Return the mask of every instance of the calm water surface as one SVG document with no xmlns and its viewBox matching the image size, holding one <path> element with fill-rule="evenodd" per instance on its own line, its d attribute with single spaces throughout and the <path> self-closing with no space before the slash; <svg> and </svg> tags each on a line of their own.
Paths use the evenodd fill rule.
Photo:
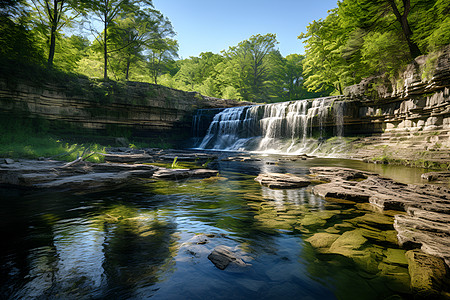
<svg viewBox="0 0 450 300">
<path fill-rule="evenodd" d="M 272 190 L 261 186 L 252 179 L 261 172 L 287 172 L 304 175 L 311 166 L 343 166 L 373 171 L 406 183 L 419 183 L 422 170 L 366 164 L 349 160 L 319 159 L 292 162 L 277 156 L 267 156 L 256 162 L 221 162 L 211 166 L 219 169 L 222 177 L 204 180 L 189 180 L 181 182 L 155 181 L 117 191 L 88 194 L 0 189 L 0 228 L 3 239 L 0 254 L 0 299 L 166 299 L 362 299 L 409 298 L 407 266 L 397 264 L 392 271 L 384 271 L 385 259 L 389 251 L 401 251 L 391 243 L 371 240 L 363 247 L 371 253 L 363 267 L 339 255 L 324 255 L 315 251 L 305 239 L 318 232 L 333 232 L 337 234 L 360 227 L 354 220 L 368 214 L 376 214 L 368 206 L 326 201 L 310 193 L 310 188 L 290 190 Z M 206 257 L 218 245 L 228 246 L 248 263 L 248 267 L 219 270 Z M 207 243 L 197 243 L 199 234 L 207 235 Z M 392 232 L 394 228 L 386 228 L 386 232 Z"/>
</svg>

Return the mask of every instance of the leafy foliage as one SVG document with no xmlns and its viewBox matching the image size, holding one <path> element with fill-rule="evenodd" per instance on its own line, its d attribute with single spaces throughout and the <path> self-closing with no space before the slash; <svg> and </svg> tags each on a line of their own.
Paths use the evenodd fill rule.
<svg viewBox="0 0 450 300">
<path fill-rule="evenodd" d="M 338 3 L 338 8 L 331 10 L 327 18 L 312 22 L 299 37 L 306 45 L 306 56 L 304 64 L 304 71 L 307 78 L 305 84 L 310 91 L 322 91 L 329 90 L 336 94 L 342 94 L 344 86 L 358 83 L 363 77 L 384 73 L 394 76 L 408 63 L 420 54 L 426 54 L 450 43 L 450 19 L 449 15 L 450 5 L 446 0 L 343 0 Z"/>
</svg>

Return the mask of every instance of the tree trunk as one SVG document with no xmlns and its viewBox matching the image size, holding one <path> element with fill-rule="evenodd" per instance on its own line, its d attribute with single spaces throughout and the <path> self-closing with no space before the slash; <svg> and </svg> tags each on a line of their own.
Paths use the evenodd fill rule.
<svg viewBox="0 0 450 300">
<path fill-rule="evenodd" d="M 50 39 L 50 44 L 49 51 L 48 62 L 47 63 L 49 67 L 52 67 L 54 58 L 56 43 L 56 28 L 55 24 L 52 24 L 51 28 Z"/>
<path fill-rule="evenodd" d="M 49 5 L 47 5 L 47 9 L 49 17 L 50 23 L 51 21 L 50 36 L 50 41 L 49 52 L 48 61 L 47 63 L 49 67 L 52 67 L 53 63 L 56 45 L 56 34 L 59 16 L 58 15 L 58 0 L 54 0 L 53 9 L 53 13 Z M 61 5 L 63 5 L 62 2 Z"/>
<path fill-rule="evenodd" d="M 403 14 L 400 13 L 396 5 L 394 0 L 387 0 L 389 3 L 397 20 L 401 25 L 402 31 L 404 35 L 408 45 L 411 57 L 414 59 L 422 54 L 419 48 L 416 43 L 411 40 L 412 32 L 407 19 L 409 13 L 411 8 L 410 0 L 402 0 L 404 8 Z"/>
<path fill-rule="evenodd" d="M 108 57 L 107 48 L 107 29 L 108 25 L 107 16 L 108 18 L 107 10 L 105 10 L 105 14 L 104 29 L 104 42 L 103 40 L 104 46 L 104 79 L 105 81 L 108 79 L 107 70 Z"/>
</svg>

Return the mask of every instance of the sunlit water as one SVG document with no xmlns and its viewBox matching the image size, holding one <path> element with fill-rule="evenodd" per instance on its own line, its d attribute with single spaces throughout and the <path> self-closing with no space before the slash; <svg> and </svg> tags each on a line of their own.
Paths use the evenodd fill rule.
<svg viewBox="0 0 450 300">
<path fill-rule="evenodd" d="M 341 224 L 358 228 L 352 220 L 371 212 L 369 207 L 328 201 L 312 194 L 309 188 L 290 190 L 272 190 L 261 186 L 252 179 L 261 172 L 287 172 L 304 175 L 311 166 L 336 165 L 375 171 L 403 182 L 419 182 L 421 170 L 370 165 L 352 161 L 323 159 L 300 161 L 283 160 L 283 157 L 267 156 L 256 162 L 222 162 L 210 165 L 219 169 L 222 177 L 204 180 L 189 180 L 181 182 L 155 181 L 117 191 L 80 195 L 69 193 L 0 189 L 0 227 L 3 241 L 0 250 L 1 299 L 146 299 L 257 299 L 383 299 L 394 295 L 409 298 L 407 266 L 396 266 L 395 273 L 399 280 L 378 271 L 363 268 L 337 255 L 319 255 L 305 239 L 316 233 L 334 230 Z M 244 268 L 217 269 L 206 257 L 218 245 L 228 246 L 241 255 L 248 266 Z M 375 266 L 382 266 L 384 254 L 396 245 L 374 241 L 365 246 L 368 250 L 379 254 Z M 207 244 L 197 244 L 194 237 L 199 234 L 209 235 Z M 325 214 L 331 215 L 315 223 L 309 222 Z"/>
</svg>

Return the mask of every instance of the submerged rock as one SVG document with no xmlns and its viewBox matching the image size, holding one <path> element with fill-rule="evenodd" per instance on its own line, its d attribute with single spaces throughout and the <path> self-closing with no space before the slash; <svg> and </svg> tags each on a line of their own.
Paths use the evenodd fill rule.
<svg viewBox="0 0 450 300">
<path fill-rule="evenodd" d="M 235 253 L 230 248 L 226 246 L 221 245 L 216 247 L 208 257 L 209 260 L 218 268 L 222 270 L 226 269 L 230 264 L 237 267 L 245 267 L 249 265 L 250 264 L 247 264 Z"/>
<path fill-rule="evenodd" d="M 262 185 L 266 186 L 270 188 L 283 189 L 298 188 L 308 186 L 311 182 L 311 181 L 303 177 L 298 176 L 290 174 L 272 173 L 264 173 L 266 174 L 261 174 L 256 177 L 254 181 L 257 181 Z"/>
<path fill-rule="evenodd" d="M 435 297 L 439 295 L 445 282 L 444 282 L 447 272 L 446 266 L 442 259 L 426 254 L 418 250 L 411 250 L 405 253 L 408 261 L 408 267 L 411 278 L 411 288 L 422 297 Z"/>
<path fill-rule="evenodd" d="M 314 187 L 313 192 L 321 196 L 350 200 L 357 202 L 366 201 L 376 206 L 381 210 L 392 210 L 404 212 L 401 214 L 389 213 L 396 216 L 393 226 L 397 233 L 398 243 L 411 248 L 419 248 L 425 253 L 443 258 L 446 264 L 450 266 L 450 189 L 441 186 L 404 184 L 396 182 L 391 179 L 382 177 L 377 174 L 344 168 L 330 167 L 310 168 L 311 176 L 329 182 Z M 392 222 L 389 217 L 371 213 L 347 221 L 353 223 L 358 223 L 363 228 L 362 235 L 366 238 L 375 239 L 391 243 L 397 243 L 395 237 L 391 234 Z"/>
<path fill-rule="evenodd" d="M 341 236 L 338 234 L 333 234 L 322 232 L 321 233 L 317 233 L 305 240 L 308 242 L 315 248 L 319 251 L 317 252 L 322 252 L 326 250 L 331 247 L 331 245 Z"/>
</svg>

